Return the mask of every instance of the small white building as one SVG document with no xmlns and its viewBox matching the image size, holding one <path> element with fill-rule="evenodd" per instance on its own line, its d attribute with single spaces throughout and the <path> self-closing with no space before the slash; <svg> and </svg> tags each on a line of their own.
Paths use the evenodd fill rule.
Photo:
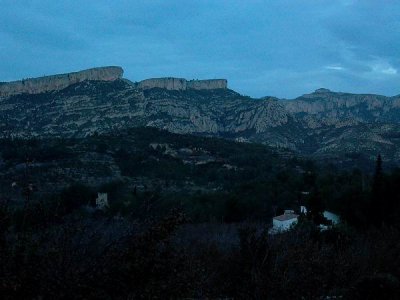
<svg viewBox="0 0 400 300">
<path fill-rule="evenodd" d="M 295 214 L 293 210 L 285 210 L 284 214 L 282 215 L 277 216 L 273 218 L 273 226 L 270 231 L 270 233 L 276 233 L 285 231 L 289 230 L 292 225 L 296 223 L 297 223 L 299 215 Z"/>
<path fill-rule="evenodd" d="M 298 221 L 299 215 L 295 214 L 294 210 L 284 210 L 284 214 L 277 216 L 273 218 L 273 227 L 269 231 L 270 234 L 274 234 L 286 231 L 290 229 L 292 225 L 296 224 Z M 332 225 L 337 225 L 340 221 L 340 217 L 334 213 L 327 211 L 323 211 L 323 215 L 327 220 L 331 221 Z M 300 206 L 300 213 L 307 214 L 307 208 L 304 206 Z M 326 230 L 332 227 L 331 225 L 327 226 L 322 224 L 319 226 L 321 230 Z"/>
<path fill-rule="evenodd" d="M 333 213 L 328 211 L 324 211 L 323 214 L 323 215 L 327 220 L 332 222 L 332 225 L 337 225 L 340 221 L 340 217 L 337 215 Z"/>
<path fill-rule="evenodd" d="M 96 199 L 96 208 L 102 210 L 109 207 L 108 198 L 108 197 L 107 193 L 98 193 L 98 195 Z"/>
</svg>

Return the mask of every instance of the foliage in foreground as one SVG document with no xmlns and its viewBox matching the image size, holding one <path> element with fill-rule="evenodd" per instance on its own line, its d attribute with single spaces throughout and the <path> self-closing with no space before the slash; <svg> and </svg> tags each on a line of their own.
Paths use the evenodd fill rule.
<svg viewBox="0 0 400 300">
<path fill-rule="evenodd" d="M 161 219 L 148 219 L 143 221 L 109 218 L 100 213 L 84 217 L 78 214 L 65 216 L 54 225 L 43 227 L 22 226 L 19 230 L 12 225 L 13 216 L 4 205 L 1 210 L 0 293 L 7 299 L 172 299 L 192 298 L 196 299 L 213 298 L 256 299 L 317 299 L 328 296 L 342 296 L 346 299 L 396 299 L 400 292 L 400 231 L 394 228 L 371 229 L 365 232 L 359 232 L 344 226 L 320 233 L 312 223 L 304 221 L 292 231 L 280 235 L 268 236 L 265 226 L 233 225 L 237 234 L 228 238 L 231 242 L 223 245 L 213 238 L 210 227 L 220 236 L 224 235 L 222 224 L 210 224 L 207 230 L 196 230 L 198 225 L 190 225 L 182 213 L 175 211 Z"/>
</svg>

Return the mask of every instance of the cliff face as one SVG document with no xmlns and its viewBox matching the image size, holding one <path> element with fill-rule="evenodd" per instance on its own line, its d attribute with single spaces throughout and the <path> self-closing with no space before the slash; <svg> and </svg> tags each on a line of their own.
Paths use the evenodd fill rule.
<svg viewBox="0 0 400 300">
<path fill-rule="evenodd" d="M 61 90 L 73 84 L 87 80 L 109 81 L 113 81 L 122 77 L 123 73 L 123 68 L 112 66 L 108 67 L 94 68 L 72 73 L 54 75 L 11 82 L 3 83 L 0 84 L 0 97 L 5 97 L 18 94 L 37 94 L 50 91 Z"/>
<path fill-rule="evenodd" d="M 227 80 L 225 79 L 216 79 L 212 80 L 192 80 L 187 82 L 187 88 L 192 89 L 200 90 L 221 89 L 227 89 Z"/>
<path fill-rule="evenodd" d="M 169 90 L 184 90 L 191 89 L 200 90 L 223 89 L 227 89 L 227 80 L 223 79 L 207 80 L 192 80 L 188 81 L 182 78 L 176 78 L 169 77 L 165 78 L 157 78 L 147 79 L 142 81 L 138 83 L 137 87 L 144 90 L 154 88 L 163 88 Z"/>
<path fill-rule="evenodd" d="M 169 77 L 165 78 L 153 78 L 144 80 L 139 82 L 138 84 L 138 88 L 143 89 L 159 88 L 163 88 L 169 90 L 186 90 L 187 86 L 187 82 L 185 79 L 181 78 L 176 78 Z"/>
<path fill-rule="evenodd" d="M 77 72 L 47 76 L 3 83 L 0 83 L 0 97 L 6 97 L 21 94 L 38 94 L 51 91 L 56 91 L 61 90 L 73 84 L 87 80 L 92 81 L 113 81 L 122 78 L 123 74 L 123 70 L 121 67 L 111 66 L 109 67 L 93 68 Z M 188 81 L 182 78 L 165 77 L 167 78 L 152 78 L 141 81 L 134 86 L 143 90 L 155 88 L 161 88 L 169 90 L 179 90 L 183 91 L 189 89 L 202 90 L 223 89 L 227 89 L 227 80 L 223 79 L 207 80 L 192 80 Z"/>
</svg>

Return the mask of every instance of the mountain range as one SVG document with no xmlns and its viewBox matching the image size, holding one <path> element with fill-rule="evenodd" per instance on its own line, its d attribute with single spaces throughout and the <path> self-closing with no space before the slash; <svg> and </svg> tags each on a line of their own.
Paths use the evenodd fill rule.
<svg viewBox="0 0 400 300">
<path fill-rule="evenodd" d="M 361 156 L 373 160 L 380 152 L 386 161 L 400 162 L 400 95 L 392 97 L 369 94 L 357 94 L 334 92 L 327 89 L 320 89 L 291 100 L 266 97 L 256 99 L 242 95 L 228 88 L 227 81 L 223 79 L 213 80 L 194 80 L 188 81 L 182 78 L 159 78 L 148 79 L 141 82 L 132 82 L 123 78 L 123 69 L 118 67 L 104 67 L 77 72 L 0 84 L 0 132 L 3 137 L 84 137 L 99 133 L 107 133 L 131 127 L 149 126 L 167 130 L 174 133 L 191 134 L 228 138 L 241 142 L 254 142 L 292 151 L 301 156 L 337 159 L 353 159 Z"/>
</svg>

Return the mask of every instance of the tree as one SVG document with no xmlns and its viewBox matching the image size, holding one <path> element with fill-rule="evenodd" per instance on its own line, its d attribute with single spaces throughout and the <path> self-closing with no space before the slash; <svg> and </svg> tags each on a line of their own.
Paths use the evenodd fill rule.
<svg viewBox="0 0 400 300">
<path fill-rule="evenodd" d="M 313 221 L 316 225 L 323 224 L 327 221 L 326 220 L 323 215 L 324 210 L 325 206 L 320 193 L 317 189 L 310 194 L 310 195 L 308 199 L 308 214 L 309 219 Z"/>
<path fill-rule="evenodd" d="M 369 211 L 369 217 L 372 224 L 377 226 L 381 225 L 384 220 L 385 209 L 384 200 L 384 175 L 382 169 L 382 159 L 380 154 L 378 154 L 376 162 L 375 171 L 373 178 L 371 190 L 371 197 Z"/>
<path fill-rule="evenodd" d="M 0 253 L 4 245 L 6 237 L 6 233 L 10 224 L 9 206 L 6 200 L 0 199 Z"/>
</svg>

